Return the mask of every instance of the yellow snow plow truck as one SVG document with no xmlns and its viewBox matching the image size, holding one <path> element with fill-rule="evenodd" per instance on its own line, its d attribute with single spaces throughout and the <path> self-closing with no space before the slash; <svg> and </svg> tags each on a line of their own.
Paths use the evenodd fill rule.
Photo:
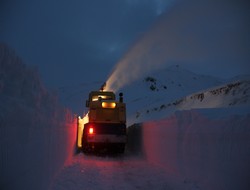
<svg viewBox="0 0 250 190">
<path fill-rule="evenodd" d="M 93 91 L 89 93 L 89 98 L 86 102 L 86 107 L 88 107 L 88 113 L 82 118 L 78 116 L 77 129 L 77 146 L 78 150 L 82 150 L 84 152 L 106 150 L 111 151 L 117 153 L 123 153 L 127 139 L 126 130 L 126 106 L 123 102 L 123 95 L 121 92 L 119 95 L 119 101 L 117 101 L 114 93 L 110 91 Z"/>
</svg>

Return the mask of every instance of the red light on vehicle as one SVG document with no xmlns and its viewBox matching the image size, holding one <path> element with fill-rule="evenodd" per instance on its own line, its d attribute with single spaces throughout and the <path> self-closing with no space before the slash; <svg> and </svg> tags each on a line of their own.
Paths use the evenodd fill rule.
<svg viewBox="0 0 250 190">
<path fill-rule="evenodd" d="M 89 134 L 94 134 L 94 129 L 95 128 L 91 127 L 89 129 Z"/>
</svg>

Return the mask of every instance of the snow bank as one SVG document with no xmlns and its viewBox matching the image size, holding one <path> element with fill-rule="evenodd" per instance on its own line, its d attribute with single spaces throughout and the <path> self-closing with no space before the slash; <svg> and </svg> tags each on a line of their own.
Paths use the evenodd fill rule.
<svg viewBox="0 0 250 190">
<path fill-rule="evenodd" d="M 204 189 L 202 190 L 216 189 L 220 190 L 249 189 L 250 185 L 249 179 L 250 173 L 250 164 L 249 160 L 250 156 L 250 109 L 243 109 L 244 113 L 237 114 L 241 108 L 228 108 L 226 109 L 215 109 L 179 111 L 170 117 L 157 121 L 148 122 L 141 124 L 141 129 L 136 129 L 142 131 L 142 141 L 140 142 L 145 155 L 148 161 L 158 165 L 168 171 L 170 176 L 175 178 L 182 179 L 183 183 L 190 183 L 194 189 Z M 230 114 L 226 114 L 228 110 Z"/>
<path fill-rule="evenodd" d="M 61 107 L 57 101 L 57 97 L 46 90 L 43 86 L 37 71 L 26 66 L 22 62 L 8 47 L 0 44 L 0 135 L 0 189 L 48 189 L 50 182 L 55 174 L 64 163 L 68 159 L 72 152 L 75 134 L 74 120 L 69 111 Z"/>
</svg>

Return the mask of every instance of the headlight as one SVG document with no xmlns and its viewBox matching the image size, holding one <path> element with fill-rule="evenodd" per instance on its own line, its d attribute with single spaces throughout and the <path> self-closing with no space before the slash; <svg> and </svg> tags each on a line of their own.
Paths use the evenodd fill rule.
<svg viewBox="0 0 250 190">
<path fill-rule="evenodd" d="M 114 102 L 102 102 L 102 108 L 115 108 L 116 107 L 116 103 Z"/>
</svg>

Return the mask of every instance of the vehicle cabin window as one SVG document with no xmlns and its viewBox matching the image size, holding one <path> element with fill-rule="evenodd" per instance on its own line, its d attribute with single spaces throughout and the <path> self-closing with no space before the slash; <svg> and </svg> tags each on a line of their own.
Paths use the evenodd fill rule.
<svg viewBox="0 0 250 190">
<path fill-rule="evenodd" d="M 95 95 L 97 96 L 92 96 L 92 101 L 97 101 L 100 100 L 98 101 L 103 100 L 112 100 L 112 96 L 104 95 Z"/>
</svg>

